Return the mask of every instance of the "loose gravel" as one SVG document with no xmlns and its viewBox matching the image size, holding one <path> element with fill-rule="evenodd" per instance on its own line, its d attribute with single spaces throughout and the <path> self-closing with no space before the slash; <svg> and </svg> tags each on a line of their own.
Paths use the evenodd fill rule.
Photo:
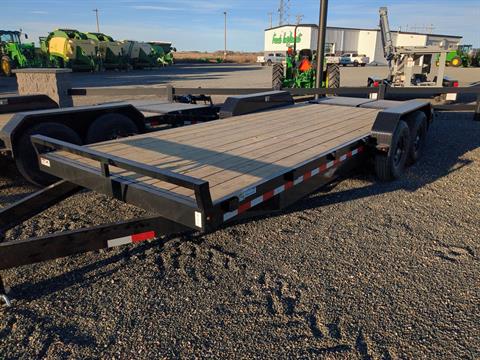
<svg viewBox="0 0 480 360">
<path fill-rule="evenodd" d="M 480 196 L 480 123 L 471 121 L 470 115 L 457 113 L 439 116 L 430 132 L 428 152 L 420 162 L 409 169 L 405 177 L 392 183 L 378 183 L 368 171 L 314 194 L 282 212 L 240 223 L 198 238 L 175 238 L 80 255 L 2 272 L 14 307 L 0 309 L 0 359 L 61 358 L 285 358 L 290 357 L 344 359 L 480 359 Z M 7 233 L 8 240 L 23 238 L 142 216 L 145 211 L 85 190 Z M 21 179 L 10 162 L 0 159 L 0 207 L 10 204 L 35 190 Z"/>
</svg>

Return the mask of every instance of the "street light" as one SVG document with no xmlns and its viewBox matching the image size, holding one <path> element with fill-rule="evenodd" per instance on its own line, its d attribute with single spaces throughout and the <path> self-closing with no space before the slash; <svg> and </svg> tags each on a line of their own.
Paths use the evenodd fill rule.
<svg viewBox="0 0 480 360">
<path fill-rule="evenodd" d="M 99 11 L 100 10 L 96 9 L 91 10 L 96 13 L 96 17 L 97 29 L 97 33 L 101 32 L 100 31 L 99 26 L 99 18 L 98 13 Z"/>
<path fill-rule="evenodd" d="M 226 59 L 227 53 L 227 12 L 225 11 L 223 12 L 224 16 L 224 60 Z"/>
</svg>

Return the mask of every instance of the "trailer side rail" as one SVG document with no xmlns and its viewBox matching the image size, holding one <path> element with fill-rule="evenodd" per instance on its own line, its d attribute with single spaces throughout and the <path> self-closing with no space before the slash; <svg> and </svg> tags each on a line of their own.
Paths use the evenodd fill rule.
<svg viewBox="0 0 480 360">
<path fill-rule="evenodd" d="M 133 172 L 140 175 L 146 176 L 195 191 L 195 197 L 198 208 L 206 212 L 212 208 L 212 202 L 208 182 L 185 175 L 172 172 L 172 171 L 161 169 L 134 161 L 125 159 L 89 148 L 76 145 L 44 136 L 40 135 L 33 135 L 32 142 L 39 157 L 41 164 L 48 167 L 49 161 L 41 156 L 44 151 L 41 147 L 45 147 L 51 150 L 60 150 L 99 162 L 101 175 L 105 178 L 110 178 L 111 174 L 110 170 L 110 166 Z"/>
</svg>

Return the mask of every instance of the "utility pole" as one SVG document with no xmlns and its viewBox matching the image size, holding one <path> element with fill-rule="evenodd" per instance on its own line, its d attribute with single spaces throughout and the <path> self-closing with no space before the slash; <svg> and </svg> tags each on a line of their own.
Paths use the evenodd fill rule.
<svg viewBox="0 0 480 360">
<path fill-rule="evenodd" d="M 320 0 L 319 26 L 318 31 L 317 54 L 317 60 L 316 83 L 316 88 L 321 88 L 323 81 L 323 72 L 325 52 L 326 25 L 327 23 L 328 0 Z M 318 94 L 314 97 L 318 99 Z"/>
<path fill-rule="evenodd" d="M 100 32 L 99 25 L 99 14 L 98 16 L 99 10 L 97 9 L 93 9 L 93 12 L 97 13 L 96 14 L 96 18 L 97 30 L 98 34 Z"/>
<path fill-rule="evenodd" d="M 273 12 L 269 12 L 268 15 L 269 15 L 270 23 L 270 30 L 273 26 Z"/>
<path fill-rule="evenodd" d="M 289 21 L 289 14 L 290 0 L 280 0 L 279 9 L 278 7 L 279 19 L 279 26 L 283 25 L 287 22 Z"/>
<path fill-rule="evenodd" d="M 296 15 L 296 25 L 297 25 L 301 24 L 302 21 L 304 16 L 300 14 Z"/>
<path fill-rule="evenodd" d="M 227 13 L 228 12 L 224 11 L 224 60 L 226 59 L 227 53 Z"/>
</svg>

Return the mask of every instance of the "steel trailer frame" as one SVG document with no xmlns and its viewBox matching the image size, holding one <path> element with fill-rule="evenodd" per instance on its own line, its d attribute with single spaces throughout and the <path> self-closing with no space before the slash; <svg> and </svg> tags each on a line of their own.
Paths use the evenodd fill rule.
<svg viewBox="0 0 480 360">
<path fill-rule="evenodd" d="M 228 196 L 212 201 L 209 185 L 206 181 L 111 155 L 93 149 L 75 145 L 39 135 L 32 136 L 32 141 L 37 152 L 41 169 L 53 175 L 60 176 L 62 180 L 0 211 L 0 271 L 20 266 L 91 251 L 150 240 L 175 234 L 190 233 L 209 233 L 240 219 L 259 214 L 280 210 L 360 166 L 369 156 L 378 152 L 388 152 L 398 122 L 406 115 L 415 111 L 423 111 L 431 122 L 433 116 L 430 103 L 411 101 L 390 108 L 385 103 L 363 99 L 330 98 L 322 100 L 336 105 L 384 109 L 377 114 L 370 135 L 352 139 L 317 156 L 288 168 L 280 173 L 268 177 L 232 196 Z M 2 242 L 2 234 L 26 220 L 74 194 L 84 188 L 99 192 L 154 213 L 154 216 L 103 225 L 27 239 Z M 120 175 L 112 174 L 111 166 L 193 190 L 195 194 L 195 199 L 165 190 L 152 192 L 147 184 L 135 183 Z M 96 170 L 62 157 L 58 151 L 71 153 L 97 162 L 99 166 Z M 0 274 L 0 297 L 10 305 Z M 239 103 L 249 100 L 239 96 Z"/>
</svg>

